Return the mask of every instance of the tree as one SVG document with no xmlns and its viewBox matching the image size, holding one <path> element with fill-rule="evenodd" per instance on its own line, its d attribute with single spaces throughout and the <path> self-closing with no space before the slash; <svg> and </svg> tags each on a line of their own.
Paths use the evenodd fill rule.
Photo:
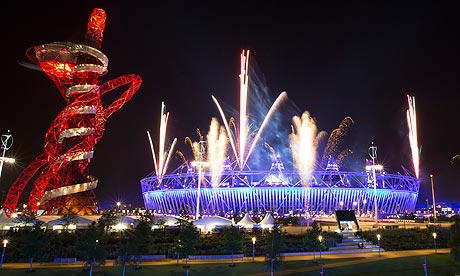
<svg viewBox="0 0 460 276">
<path fill-rule="evenodd" d="M 130 243 L 132 246 L 132 253 L 136 258 L 136 269 L 139 269 L 141 264 L 141 257 L 142 255 L 150 253 L 151 248 L 153 241 L 153 233 L 151 229 L 151 224 L 146 221 L 141 220 L 136 227 L 130 236 Z"/>
<path fill-rule="evenodd" d="M 265 252 L 265 264 L 269 269 L 272 276 L 274 272 L 274 269 L 277 269 L 282 266 L 283 258 L 281 254 L 286 248 L 285 237 L 285 233 L 281 232 L 279 225 L 275 223 L 275 225 L 270 232 L 266 232 L 264 236 L 264 244 L 263 248 Z"/>
<path fill-rule="evenodd" d="M 49 244 L 46 239 L 45 232 L 41 228 L 44 223 L 41 221 L 35 221 L 34 225 L 31 227 L 24 228 L 21 232 L 19 239 L 19 251 L 20 255 L 29 258 L 29 272 L 33 272 L 33 264 L 34 258 L 37 258 L 41 256 L 47 244 Z"/>
<path fill-rule="evenodd" d="M 64 221 L 64 229 L 66 229 L 67 230 L 70 225 L 77 225 L 79 221 L 78 219 L 78 215 L 71 209 L 68 213 L 64 214 L 60 219 L 63 223 Z"/>
<path fill-rule="evenodd" d="M 232 257 L 231 260 L 231 264 L 232 268 L 234 265 L 234 261 L 233 254 L 242 250 L 243 246 L 243 237 L 238 227 L 232 226 L 222 229 L 222 231 L 223 236 L 222 243 L 223 251 L 231 253 Z"/>
<path fill-rule="evenodd" d="M 129 230 L 125 231 L 123 229 L 120 233 L 119 242 L 119 258 L 121 259 L 122 265 L 122 276 L 125 276 L 127 261 L 128 263 L 131 259 L 131 251 L 129 239 L 129 235 L 131 234 Z"/>
<path fill-rule="evenodd" d="M 314 253 L 314 262 L 316 262 L 316 257 L 315 252 L 316 252 L 325 248 L 324 244 L 319 240 L 319 236 L 322 235 L 322 229 L 320 225 L 315 221 L 314 220 L 310 227 L 306 232 L 306 234 L 304 238 L 304 244 L 306 251 L 313 251 Z"/>
<path fill-rule="evenodd" d="M 138 224 L 135 229 L 122 231 L 120 234 L 120 245 L 119 250 L 123 268 L 122 273 L 123 276 L 125 275 L 126 268 L 127 262 L 135 261 L 136 265 L 136 269 L 141 269 L 141 259 L 143 254 L 149 254 L 153 240 L 152 232 L 150 223 L 145 220 L 141 220 Z"/>
<path fill-rule="evenodd" d="M 451 256 L 454 260 L 458 268 L 460 265 L 460 224 L 458 219 L 456 219 L 450 230 L 450 237 L 449 244 L 451 248 L 450 252 Z"/>
<path fill-rule="evenodd" d="M 101 232 L 97 227 L 94 221 L 87 229 L 77 233 L 78 235 L 76 243 L 76 250 L 77 255 L 83 257 L 85 260 L 85 269 L 89 267 L 90 271 L 90 275 L 92 275 L 93 265 L 97 262 L 104 263 L 107 255 L 107 253 L 104 249 L 103 244 L 103 236 Z"/>
<path fill-rule="evenodd" d="M 115 225 L 118 218 L 117 212 L 114 210 L 106 210 L 97 221 L 97 224 L 100 229 L 104 230 L 104 232 L 108 232 L 108 231 L 111 227 Z"/>
<path fill-rule="evenodd" d="M 28 211 L 28 209 L 25 209 L 23 213 L 20 215 L 14 218 L 13 221 L 17 223 L 22 224 L 24 228 L 28 227 L 36 223 L 37 221 L 37 217 L 35 212 Z"/>
<path fill-rule="evenodd" d="M 196 228 L 190 223 L 186 223 L 181 229 L 179 233 L 178 238 L 176 249 L 177 249 L 178 253 L 185 255 L 186 259 L 186 267 L 188 267 L 188 261 L 189 255 L 194 254 L 196 251 L 196 245 L 198 242 L 200 234 Z"/>
</svg>

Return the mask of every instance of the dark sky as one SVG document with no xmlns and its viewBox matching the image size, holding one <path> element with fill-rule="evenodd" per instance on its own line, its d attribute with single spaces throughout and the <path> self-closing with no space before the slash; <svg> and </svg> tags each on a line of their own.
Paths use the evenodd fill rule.
<svg viewBox="0 0 460 276">
<path fill-rule="evenodd" d="M 316 119 L 318 128 L 329 133 L 348 115 L 355 121 L 349 145 L 357 159 L 364 164 L 371 141 L 378 146 L 378 160 L 383 163 L 389 173 L 403 173 L 402 166 L 412 171 L 406 118 L 407 94 L 415 96 L 418 125 L 418 137 L 421 150 L 421 186 L 419 203 L 431 198 L 430 173 L 434 174 L 437 201 L 460 201 L 460 164 L 451 164 L 452 156 L 460 154 L 458 114 L 457 108 L 460 103 L 460 43 L 459 36 L 460 18 L 453 2 L 405 1 L 318 1 L 300 4 L 296 1 L 171 1 L 167 4 L 155 1 L 81 1 L 71 3 L 47 1 L 36 5 L 26 5 L 19 1 L 13 1 L 14 8 L 3 12 L 2 19 L 2 116 L 0 131 L 4 134 L 9 128 L 14 136 L 14 145 L 6 154 L 17 159 L 16 165 L 4 165 L 0 189 L 6 192 L 20 172 L 43 150 L 44 136 L 51 122 L 66 104 L 52 82 L 44 73 L 18 66 L 18 61 L 28 61 L 25 52 L 31 46 L 57 41 L 82 42 L 90 12 L 96 7 L 105 9 L 108 16 L 101 50 L 109 57 L 109 73 L 99 79 L 101 83 L 124 74 L 139 74 L 143 80 L 142 87 L 126 105 L 108 119 L 104 136 L 95 148 L 95 154 L 90 166 L 90 173 L 100 179 L 96 191 L 99 202 L 123 201 L 143 205 L 139 181 L 154 170 L 146 130 L 150 132 L 155 143 L 158 139 L 161 101 L 165 102 L 170 115 L 167 140 L 178 137 L 178 149 L 186 153 L 185 136 L 197 139 L 196 128 L 206 135 L 211 117 L 220 117 L 210 95 L 215 96 L 222 105 L 238 109 L 240 52 L 244 49 L 251 50 L 251 60 L 258 69 L 257 76 L 264 79 L 271 103 L 283 91 L 287 92 L 291 107 L 280 110 L 286 118 L 307 111 Z M 103 97 L 106 106 L 118 96 L 117 92 Z M 272 129 L 266 133 L 284 141 L 288 138 L 273 134 L 279 130 Z"/>
</svg>

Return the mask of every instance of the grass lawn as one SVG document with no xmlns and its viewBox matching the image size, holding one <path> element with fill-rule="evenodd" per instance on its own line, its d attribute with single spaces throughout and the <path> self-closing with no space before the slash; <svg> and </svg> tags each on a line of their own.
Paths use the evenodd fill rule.
<svg viewBox="0 0 460 276">
<path fill-rule="evenodd" d="M 323 259 L 324 269 L 324 275 L 383 275 L 400 276 L 425 275 L 423 265 L 424 261 L 424 257 L 418 256 L 410 256 L 411 257 L 373 259 L 364 257 L 354 258 L 328 259 Z M 255 276 L 270 275 L 266 266 L 262 263 L 256 263 L 246 262 L 244 263 L 236 263 L 236 267 L 230 267 L 228 263 L 210 263 L 202 264 L 192 263 L 188 271 L 188 275 L 193 276 L 240 275 Z M 15 269 L 9 268 L 0 270 L 0 275 L 15 276 L 88 276 L 90 271 L 85 271 L 80 267 L 68 267 L 64 266 L 48 268 L 37 267 L 33 273 L 28 273 L 26 268 Z M 129 266 L 126 271 L 125 276 L 151 276 L 156 275 L 163 276 L 187 275 L 187 271 L 182 264 L 170 264 L 166 265 L 144 265 L 139 271 Z M 428 275 L 432 276 L 441 275 L 451 275 L 460 274 L 460 267 L 458 269 L 448 254 L 433 254 L 426 257 L 427 263 Z M 275 271 L 274 275 L 289 275 L 293 276 L 308 275 L 320 275 L 321 268 L 321 264 L 303 260 L 304 261 L 285 261 L 282 266 L 281 270 Z M 122 270 L 121 266 L 102 266 L 93 268 L 93 276 L 103 276 L 122 275 Z"/>
</svg>

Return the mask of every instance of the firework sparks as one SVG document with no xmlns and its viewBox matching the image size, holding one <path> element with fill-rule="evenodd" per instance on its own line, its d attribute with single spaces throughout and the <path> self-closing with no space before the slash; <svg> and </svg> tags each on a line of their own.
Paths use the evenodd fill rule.
<svg viewBox="0 0 460 276">
<path fill-rule="evenodd" d="M 226 133 L 225 128 L 220 126 L 216 118 L 212 118 L 210 127 L 209 132 L 207 135 L 207 155 L 210 168 L 212 174 L 212 178 L 211 182 L 213 187 L 216 187 L 220 181 L 223 168 L 222 165 L 226 156 L 227 141 L 227 137 Z"/>
<path fill-rule="evenodd" d="M 409 139 L 412 156 L 413 165 L 416 177 L 419 178 L 419 154 L 417 134 L 416 110 L 415 107 L 415 97 L 407 95 L 408 105 L 408 109 L 406 113 L 409 132 Z"/>
<path fill-rule="evenodd" d="M 454 155 L 451 160 L 451 164 L 456 164 L 454 163 L 460 162 L 460 155 Z"/>
<path fill-rule="evenodd" d="M 195 161 L 205 162 L 209 165 L 205 166 L 212 172 L 212 184 L 214 188 L 220 181 L 221 175 L 223 168 L 223 164 L 226 157 L 228 140 L 227 135 L 225 128 L 221 126 L 216 118 L 212 118 L 211 121 L 208 134 L 206 136 L 206 141 L 203 141 L 203 137 L 204 138 L 199 129 L 197 129 L 197 134 L 200 141 L 194 142 L 188 137 L 185 138 L 185 143 L 190 145 Z"/>
<path fill-rule="evenodd" d="M 272 115 L 277 109 L 280 104 L 287 98 L 287 93 L 283 92 L 280 94 L 271 107 L 258 130 L 255 134 L 252 142 L 248 140 L 251 135 L 249 130 L 247 109 L 248 97 L 248 78 L 249 56 L 249 50 L 245 51 L 243 50 L 241 54 L 241 71 L 239 76 L 240 78 L 240 105 L 239 116 L 240 120 L 237 128 L 233 118 L 228 121 L 217 99 L 213 95 L 212 97 L 221 115 L 227 135 L 230 141 L 231 146 L 239 167 L 242 171 L 246 166 L 247 162 L 267 123 Z M 231 130 L 230 125 L 232 125 L 235 132 L 234 134 Z M 247 144 L 250 144 L 249 149 L 247 149 Z"/>
<path fill-rule="evenodd" d="M 310 115 L 306 110 L 301 117 L 295 115 L 292 120 L 293 123 L 292 128 L 292 132 L 289 136 L 291 149 L 295 166 L 302 178 L 304 185 L 308 184 L 311 173 L 313 170 L 316 157 L 317 138 L 318 134 L 317 128 L 314 119 Z"/>
<path fill-rule="evenodd" d="M 321 166 L 325 168 L 329 159 L 331 156 L 335 158 L 338 164 L 343 158 L 337 158 L 340 156 L 344 157 L 347 153 L 348 154 L 352 152 L 349 150 L 345 150 L 339 153 L 339 150 L 345 137 L 348 133 L 351 127 L 354 123 L 353 118 L 346 116 L 341 122 L 337 128 L 332 131 L 329 137 L 322 157 Z"/>
<path fill-rule="evenodd" d="M 170 150 L 165 151 L 166 137 L 167 124 L 169 116 L 169 112 L 166 112 L 166 106 L 162 101 L 161 114 L 159 142 L 159 146 L 158 159 L 156 156 L 151 136 L 149 131 L 147 131 L 148 138 L 149 140 L 153 158 L 155 172 L 158 177 L 160 184 L 161 182 L 162 176 L 166 173 L 167 167 L 174 147 L 177 141 L 175 137 L 169 149 Z"/>
</svg>

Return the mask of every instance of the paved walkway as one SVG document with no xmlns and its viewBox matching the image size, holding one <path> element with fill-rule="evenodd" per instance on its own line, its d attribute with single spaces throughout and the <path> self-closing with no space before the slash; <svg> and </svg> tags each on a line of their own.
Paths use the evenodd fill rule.
<svg viewBox="0 0 460 276">
<path fill-rule="evenodd" d="M 359 258 L 359 259 L 333 263 L 324 265 L 324 270 L 332 268 L 347 266 L 377 261 L 378 260 L 396 258 L 414 256 L 420 256 L 429 255 L 434 253 L 434 249 L 427 249 L 425 250 L 415 250 L 395 251 L 391 251 L 381 252 L 379 257 L 378 253 L 360 253 L 338 254 L 326 254 L 322 256 L 322 260 L 335 259 L 340 259 Z M 289 269 L 278 271 L 276 275 L 289 275 L 295 273 L 305 272 L 312 271 L 317 271 L 321 268 L 318 266 L 314 266 L 312 267 L 307 267 L 295 269 Z M 289 257 L 285 259 L 289 260 L 305 260 L 305 256 L 298 256 L 294 257 Z M 438 249 L 437 252 L 439 254 L 448 254 L 450 251 L 450 249 L 446 248 L 444 249 Z M 247 274 L 244 276 L 266 276 L 266 271 L 265 273 Z M 316 257 L 317 261 L 319 261 L 317 255 Z"/>
<path fill-rule="evenodd" d="M 426 249 L 424 250 L 387 251 L 381 252 L 379 257 L 378 252 L 351 253 L 341 254 L 328 254 L 327 251 L 322 254 L 322 260 L 335 259 L 342 259 L 359 258 L 359 259 L 333 263 L 324 265 L 324 268 L 331 268 L 375 261 L 381 259 L 386 259 L 413 256 L 420 256 L 429 255 L 434 253 L 434 249 Z M 82 267 L 84 262 L 78 262 L 76 263 L 67 264 L 41 263 L 33 263 L 33 269 L 44 268 L 69 267 Z M 318 266 L 313 267 L 309 267 L 279 271 L 277 271 L 277 275 L 285 275 L 299 272 L 314 271 L 318 271 Z M 308 254 L 309 255 L 291 256 L 286 256 L 284 261 L 307 260 L 313 261 L 313 257 L 319 262 L 319 253 L 315 256 Z M 177 263 L 177 260 L 173 259 L 165 259 L 167 260 L 155 261 L 146 261 L 142 262 L 142 266 L 153 265 L 173 265 Z M 190 260 L 188 264 L 221 263 L 228 263 L 230 260 Z M 3 268 L 29 268 L 29 263 L 3 263 Z M 451 250 L 448 248 L 437 249 L 437 254 L 448 254 Z M 234 263 L 248 262 L 252 262 L 252 257 L 246 257 L 243 259 L 235 260 Z M 264 257 L 256 257 L 254 262 L 263 262 L 265 261 Z M 108 266 L 114 266 L 114 260 L 108 260 L 105 265 Z M 249 274 L 246 276 L 259 276 L 266 275 L 266 273 L 262 273 L 258 274 Z M 183 259 L 178 262 L 182 265 L 185 264 L 185 260 Z"/>
</svg>

